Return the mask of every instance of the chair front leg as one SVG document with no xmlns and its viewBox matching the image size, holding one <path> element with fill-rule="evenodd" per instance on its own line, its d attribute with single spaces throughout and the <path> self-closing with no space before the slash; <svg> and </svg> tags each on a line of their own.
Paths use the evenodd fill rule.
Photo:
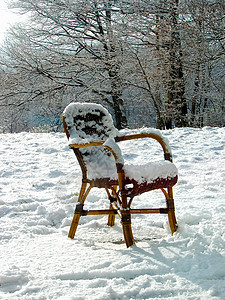
<svg viewBox="0 0 225 300">
<path fill-rule="evenodd" d="M 171 230 L 172 234 L 176 231 L 178 227 L 177 224 L 175 213 L 175 208 L 173 196 L 173 192 L 172 187 L 169 187 L 168 189 L 168 193 L 169 197 L 170 198 L 166 199 L 168 212 L 168 217 L 169 223 Z"/>
<path fill-rule="evenodd" d="M 68 236 L 69 238 L 73 239 L 74 237 L 78 226 L 82 211 L 83 211 L 84 202 L 89 192 L 90 192 L 91 187 L 90 185 L 86 191 L 87 183 L 85 182 L 83 182 L 81 188 L 78 200 L 78 204 L 76 206 L 72 222 L 70 228 Z"/>
<path fill-rule="evenodd" d="M 124 237 L 127 248 L 131 246 L 135 243 L 132 231 L 131 222 L 131 217 L 130 208 L 127 204 L 127 198 L 126 191 L 122 191 L 121 193 L 122 201 L 122 209 L 120 210 L 121 216 L 121 222 L 123 230 Z"/>
<path fill-rule="evenodd" d="M 121 222 L 123 230 L 124 237 L 127 248 L 128 248 L 134 244 L 136 244 L 135 243 L 132 231 L 131 222 L 131 215 L 129 210 L 125 211 L 122 210 L 121 212 L 122 214 Z"/>
<path fill-rule="evenodd" d="M 83 209 L 83 204 L 80 203 L 76 205 L 76 209 L 75 210 L 73 219 L 71 224 L 70 229 L 68 236 L 69 238 L 73 239 L 75 235 L 79 222 L 81 215 L 81 213 Z"/>
</svg>

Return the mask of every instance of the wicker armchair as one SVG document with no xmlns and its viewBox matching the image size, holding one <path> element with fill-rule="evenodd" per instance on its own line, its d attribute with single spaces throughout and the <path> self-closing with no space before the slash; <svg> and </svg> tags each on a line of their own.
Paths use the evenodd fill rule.
<svg viewBox="0 0 225 300">
<path fill-rule="evenodd" d="M 108 215 L 108 225 L 113 227 L 115 220 L 115 215 L 120 216 L 125 241 L 128 248 L 135 243 L 131 226 L 131 214 L 149 214 L 154 213 L 167 214 L 172 234 L 176 231 L 177 227 L 172 187 L 177 183 L 177 169 L 172 162 L 172 156 L 170 148 L 166 139 L 164 139 L 159 131 L 155 129 L 150 129 L 143 131 L 130 134 L 123 134 L 114 127 L 112 118 L 108 111 L 101 105 L 93 103 L 71 103 L 65 109 L 63 113 L 63 124 L 65 132 L 69 141 L 69 147 L 73 150 L 80 165 L 82 173 L 82 180 L 80 192 L 73 219 L 68 236 L 73 239 L 81 216 L 94 215 Z M 118 142 L 136 139 L 149 138 L 157 140 L 161 145 L 164 152 L 164 160 L 155 163 L 150 162 L 143 166 L 126 165 L 119 147 Z M 160 189 L 164 194 L 166 201 L 166 207 L 162 208 L 136 209 L 131 208 L 132 201 L 135 196 L 156 189 Z M 90 191 L 94 187 L 105 189 L 109 200 L 109 209 L 89 210 L 84 210 L 84 203 Z M 135 178 L 135 174 L 142 174 L 142 178 Z"/>
</svg>

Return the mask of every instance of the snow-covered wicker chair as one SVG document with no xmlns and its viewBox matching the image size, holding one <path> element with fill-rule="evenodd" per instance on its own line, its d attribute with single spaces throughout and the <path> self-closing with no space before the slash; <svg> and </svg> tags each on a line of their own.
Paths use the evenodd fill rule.
<svg viewBox="0 0 225 300">
<path fill-rule="evenodd" d="M 71 103 L 65 109 L 63 113 L 63 124 L 65 132 L 69 141 L 69 146 L 74 152 L 80 165 L 82 173 L 82 183 L 80 192 L 73 219 L 68 236 L 73 239 L 81 216 L 92 215 L 108 215 L 108 225 L 113 227 L 116 214 L 120 217 L 125 240 L 127 247 L 131 246 L 135 241 L 132 233 L 131 222 L 131 214 L 147 214 L 154 213 L 167 214 L 172 234 L 176 231 L 177 227 L 172 187 L 177 183 L 177 168 L 172 162 L 172 154 L 167 139 L 163 138 L 159 130 L 153 129 L 146 129 L 130 134 L 123 134 L 114 127 L 112 118 L 108 111 L 100 104 L 90 103 Z M 140 138 L 151 138 L 157 140 L 161 145 L 164 152 L 164 160 L 157 162 L 150 162 L 143 166 L 125 165 L 118 143 L 119 142 Z M 156 189 L 161 189 L 166 199 L 166 208 L 136 209 L 132 209 L 131 206 L 132 201 L 135 196 Z M 84 203 L 92 187 L 103 188 L 106 190 L 110 202 L 109 209 L 89 210 L 84 210 Z M 141 174 L 141 177 L 135 178 L 135 174 Z"/>
</svg>

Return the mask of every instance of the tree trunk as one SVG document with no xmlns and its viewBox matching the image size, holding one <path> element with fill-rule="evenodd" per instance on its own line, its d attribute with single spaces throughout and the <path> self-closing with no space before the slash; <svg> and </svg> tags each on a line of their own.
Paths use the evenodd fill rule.
<svg viewBox="0 0 225 300">
<path fill-rule="evenodd" d="M 111 86 L 111 93 L 112 107 L 114 111 L 116 124 L 117 129 L 121 129 L 127 127 L 127 119 L 123 111 L 124 106 L 124 102 L 122 98 L 122 82 L 120 74 L 120 70 L 121 64 L 118 57 L 119 55 L 117 47 L 117 42 L 114 36 L 112 26 L 112 14 L 111 1 L 105 1 L 106 23 L 106 30 L 105 34 L 101 24 L 99 20 L 98 24 L 102 31 L 102 35 L 104 38 L 105 42 L 103 42 L 104 46 L 103 48 L 104 50 L 105 63 L 108 73 Z"/>
<path fill-rule="evenodd" d="M 182 51 L 181 47 L 180 34 L 178 26 L 178 14 L 177 10 L 179 1 L 175 0 L 171 5 L 170 10 L 171 13 L 170 18 L 171 32 L 169 53 L 168 62 L 168 79 L 167 88 L 166 111 L 166 128 L 170 130 L 173 126 L 178 127 L 184 127 L 188 125 L 187 114 L 187 105 L 185 97 L 185 87 L 183 70 L 182 61 Z"/>
</svg>

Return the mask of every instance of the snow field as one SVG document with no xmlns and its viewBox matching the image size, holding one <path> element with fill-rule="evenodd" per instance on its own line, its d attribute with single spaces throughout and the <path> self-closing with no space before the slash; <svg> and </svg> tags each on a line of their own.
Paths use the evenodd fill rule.
<svg viewBox="0 0 225 300">
<path fill-rule="evenodd" d="M 179 229 L 172 237 L 169 231 L 166 215 L 137 215 L 132 217 L 133 231 L 137 244 L 127 249 L 123 240 L 122 230 L 118 217 L 114 227 L 108 228 L 106 216 L 82 217 L 74 240 L 69 240 L 67 236 L 79 190 L 81 177 L 80 169 L 72 151 L 68 148 L 65 133 L 25 133 L 0 135 L 0 217 L 0 255 L 0 299 L 7 299 L 160 299 L 225 299 L 225 210 L 224 206 L 225 190 L 225 128 L 214 128 L 206 127 L 202 129 L 187 128 L 162 131 L 163 136 L 167 137 L 173 152 L 174 162 L 179 172 L 179 180 L 174 189 L 174 195 Z M 126 161 L 130 163 L 146 163 L 151 155 L 157 160 L 162 158 L 162 152 L 155 142 L 152 146 L 147 139 L 142 139 L 134 143 L 126 142 L 120 144 Z M 165 201 L 162 193 L 157 191 L 147 193 L 134 199 L 132 207 L 163 207 Z M 103 190 L 94 188 L 86 201 L 86 208 L 109 207 Z"/>
</svg>

